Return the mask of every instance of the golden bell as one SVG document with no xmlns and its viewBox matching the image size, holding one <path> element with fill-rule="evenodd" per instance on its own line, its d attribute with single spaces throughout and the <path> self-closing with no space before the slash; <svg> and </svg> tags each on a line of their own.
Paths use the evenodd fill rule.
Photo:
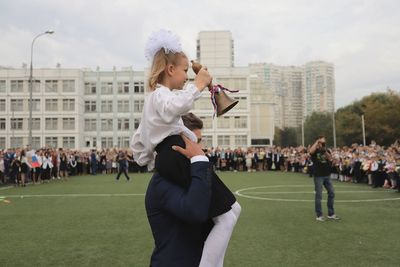
<svg viewBox="0 0 400 267">
<path fill-rule="evenodd" d="M 224 92 L 224 90 L 219 89 L 214 95 L 217 108 L 217 117 L 218 117 L 224 114 L 234 107 L 239 101 L 231 98 Z M 195 74 L 199 74 L 198 73 L 202 67 L 203 66 L 199 63 L 192 60 L 191 62 L 192 64 L 192 68 Z M 211 90 L 213 86 L 211 82 L 209 86 L 210 91 Z"/>
<path fill-rule="evenodd" d="M 218 117 L 224 114 L 234 107 L 239 101 L 237 100 L 235 100 L 228 96 L 223 90 L 219 90 L 219 92 L 216 92 L 215 95 L 215 100 L 217 108 L 217 117 Z"/>
</svg>

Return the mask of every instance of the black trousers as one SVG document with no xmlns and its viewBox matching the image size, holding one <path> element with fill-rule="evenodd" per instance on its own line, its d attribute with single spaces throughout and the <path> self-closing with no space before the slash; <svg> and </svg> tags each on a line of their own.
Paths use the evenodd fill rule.
<svg viewBox="0 0 400 267">
<path fill-rule="evenodd" d="M 120 168 L 119 171 L 118 176 L 117 174 L 116 180 L 119 180 L 121 174 L 124 173 L 125 176 L 128 181 L 130 180 L 130 179 L 127 173 L 127 169 L 125 168 Z"/>
</svg>

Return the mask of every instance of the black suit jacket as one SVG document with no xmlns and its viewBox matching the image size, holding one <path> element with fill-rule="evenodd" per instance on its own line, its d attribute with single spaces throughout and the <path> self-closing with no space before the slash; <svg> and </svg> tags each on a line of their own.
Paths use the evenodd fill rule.
<svg viewBox="0 0 400 267">
<path fill-rule="evenodd" d="M 147 215 L 155 242 L 155 247 L 151 259 L 151 267 L 194 267 L 199 265 L 202 253 L 204 242 L 209 233 L 209 226 L 207 222 L 211 197 L 211 179 L 212 171 L 210 162 L 196 162 L 191 165 L 191 185 L 186 189 L 174 184 L 155 173 L 150 182 L 146 193 L 145 202 Z"/>
</svg>

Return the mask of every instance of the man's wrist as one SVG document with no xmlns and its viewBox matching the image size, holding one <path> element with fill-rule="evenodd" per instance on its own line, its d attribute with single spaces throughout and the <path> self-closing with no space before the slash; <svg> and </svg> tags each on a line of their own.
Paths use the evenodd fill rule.
<svg viewBox="0 0 400 267">
<path fill-rule="evenodd" d="M 191 160 L 191 163 L 200 162 L 209 162 L 209 159 L 204 155 L 195 155 L 197 156 L 193 156 L 190 160 Z"/>
</svg>

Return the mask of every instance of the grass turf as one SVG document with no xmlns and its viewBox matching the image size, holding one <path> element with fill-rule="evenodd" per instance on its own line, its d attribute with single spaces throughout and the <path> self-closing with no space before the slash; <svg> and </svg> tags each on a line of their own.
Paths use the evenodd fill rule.
<svg viewBox="0 0 400 267">
<path fill-rule="evenodd" d="M 246 188 L 251 188 L 240 192 L 248 197 L 236 196 L 242 207 L 242 213 L 231 240 L 225 259 L 225 266 L 398 266 L 400 261 L 399 250 L 400 194 L 382 189 L 372 189 L 365 185 L 334 182 L 336 193 L 335 210 L 343 219 L 338 221 L 315 222 L 312 179 L 300 174 L 274 172 L 258 173 L 236 173 L 227 172 L 218 174 L 233 191 Z M 0 188 L 0 196 L 6 197 L 11 203 L 0 202 L 0 233 L 1 239 L 0 266 L 149 266 L 149 260 L 153 246 L 153 242 L 144 207 L 144 194 L 151 174 L 130 174 L 132 179 L 129 183 L 124 180 L 115 181 L 113 175 L 84 176 L 71 178 L 67 181 L 54 181 L 48 184 L 30 185 L 24 188 Z M 384 199 L 397 199 L 397 200 L 369 202 L 339 202 L 344 201 Z M 326 201 L 322 205 L 326 212 Z"/>
</svg>

